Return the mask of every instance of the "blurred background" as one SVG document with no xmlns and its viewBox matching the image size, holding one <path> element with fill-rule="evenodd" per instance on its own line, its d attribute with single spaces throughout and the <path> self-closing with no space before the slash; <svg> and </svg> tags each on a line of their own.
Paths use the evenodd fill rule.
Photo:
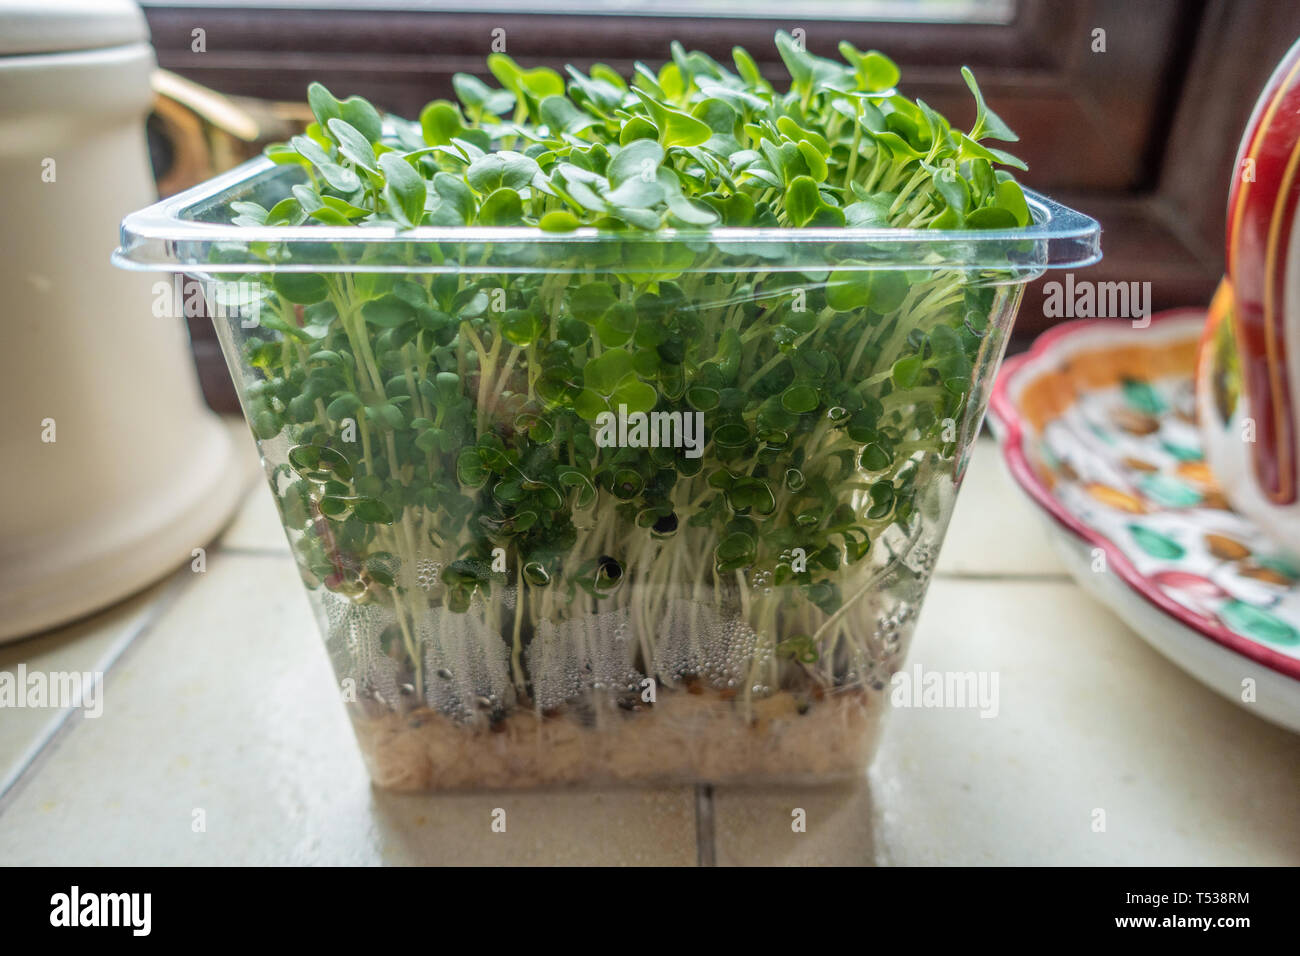
<svg viewBox="0 0 1300 956">
<path fill-rule="evenodd" d="M 727 62 L 733 45 L 746 46 L 774 82 L 786 79 L 771 39 L 776 30 L 803 30 L 810 51 L 834 57 L 839 40 L 884 51 L 902 66 L 904 87 L 959 123 L 970 122 L 974 107 L 957 69 L 972 66 L 993 108 L 1022 136 L 1016 152 L 1029 163 L 1026 183 L 1103 222 L 1104 262 L 1078 275 L 1097 281 L 1150 281 L 1154 309 L 1207 303 L 1222 272 L 1224 209 L 1235 149 L 1259 88 L 1300 31 L 1300 4 L 1291 0 L 748 0 L 560 0 L 553 2 L 506 0 L 142 0 L 160 65 L 158 109 L 150 122 L 151 154 L 163 194 L 194 184 L 293 133 L 310 118 L 303 103 L 308 82 L 319 79 L 339 95 L 362 94 L 383 109 L 413 118 L 431 98 L 453 98 L 451 76 L 463 70 L 490 80 L 483 63 L 490 51 L 501 48 L 525 66 L 590 66 L 595 49 L 603 62 L 628 75 L 637 60 L 659 66 L 673 39 Z M 196 360 L 207 401 L 219 410 L 236 411 L 235 397 L 209 321 L 190 319 Z M 1043 316 L 1039 284 L 1029 287 L 1010 350 L 1017 351 L 1055 320 Z"/>
</svg>

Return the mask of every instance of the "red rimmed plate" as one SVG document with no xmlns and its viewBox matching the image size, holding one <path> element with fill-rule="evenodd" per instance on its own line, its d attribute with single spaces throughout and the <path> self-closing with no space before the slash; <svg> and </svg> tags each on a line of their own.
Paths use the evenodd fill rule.
<svg viewBox="0 0 1300 956">
<path fill-rule="evenodd" d="M 1049 518 L 1054 542 L 1074 577 L 1158 650 L 1221 694 L 1271 721 L 1300 731 L 1300 561 L 1281 552 L 1246 519 L 1231 510 L 1204 463 L 1194 417 L 1192 374 L 1205 311 L 1187 309 L 1158 314 L 1146 329 L 1113 320 L 1071 322 L 1042 334 L 1028 353 L 1006 360 L 990 398 L 991 422 L 1011 476 Z"/>
</svg>

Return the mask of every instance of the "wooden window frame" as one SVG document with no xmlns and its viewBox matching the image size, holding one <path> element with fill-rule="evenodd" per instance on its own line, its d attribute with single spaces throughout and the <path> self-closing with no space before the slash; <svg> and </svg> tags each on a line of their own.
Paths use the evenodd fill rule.
<svg viewBox="0 0 1300 956">
<path fill-rule="evenodd" d="M 480 73 L 496 29 L 505 29 L 508 52 L 524 64 L 601 61 L 629 73 L 634 61 L 662 62 L 673 38 L 726 62 L 734 45 L 748 47 L 773 79 L 785 76 L 770 40 L 776 29 L 804 28 L 810 50 L 832 55 L 839 39 L 886 51 L 903 66 L 905 87 L 960 123 L 974 111 L 956 68 L 963 63 L 973 67 L 990 102 L 1023 137 L 1015 150 L 1031 164 L 1025 182 L 1096 217 L 1103 225 L 1104 261 L 1078 274 L 1094 281 L 1150 281 L 1154 308 L 1206 303 L 1222 271 L 1223 210 L 1237 144 L 1256 94 L 1300 30 L 1300 4 L 1245 0 L 1018 0 L 1015 17 L 1006 24 L 855 22 L 667 17 L 475 14 L 148 5 L 146 11 L 160 65 L 221 92 L 299 101 L 309 80 L 320 79 L 340 93 L 359 93 L 402 115 L 414 115 L 428 99 L 451 96 L 451 75 L 459 71 Z M 230 390 L 216 344 L 203 324 L 192 329 L 206 390 L 215 404 L 229 405 Z M 1018 349 L 1055 320 L 1043 316 L 1040 282 L 1027 291 L 1012 347 Z M 192 51 L 192 30 L 205 30 L 205 52 Z M 1106 52 L 1093 52 L 1096 29 L 1105 30 Z"/>
</svg>

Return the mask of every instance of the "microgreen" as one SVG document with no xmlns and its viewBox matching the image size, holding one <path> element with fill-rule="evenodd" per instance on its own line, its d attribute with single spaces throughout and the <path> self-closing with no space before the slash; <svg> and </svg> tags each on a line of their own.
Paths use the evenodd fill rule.
<svg viewBox="0 0 1300 956">
<path fill-rule="evenodd" d="M 780 242 L 755 255 L 749 271 L 700 266 L 732 249 L 716 228 L 1002 229 L 1028 225 L 1031 211 L 1009 168 L 1024 164 L 981 140 L 1015 140 L 965 69 L 977 116 L 968 133 L 897 89 L 899 70 L 885 55 L 841 44 L 842 61 L 815 56 L 782 32 L 775 45 L 792 78 L 785 91 L 768 84 L 747 52 L 735 50 L 733 69 L 676 45 L 660 70 L 638 63 L 630 82 L 604 65 L 563 75 L 494 54 L 486 65 L 500 88 L 463 73 L 452 80 L 459 102 L 431 102 L 414 122 L 381 115 L 358 96 L 340 100 L 317 82 L 307 90 L 314 123 L 269 157 L 300 168 L 300 182 L 269 208 L 244 200 L 229 209 L 239 225 L 311 224 L 365 228 L 537 227 L 551 235 L 592 227 L 608 236 L 564 268 L 546 269 L 545 252 L 519 239 L 520 271 L 431 271 L 372 249 L 375 272 L 273 272 L 260 328 L 245 344 L 244 404 L 257 437 L 284 443 L 273 484 L 305 579 L 339 600 L 392 608 L 395 647 L 418 689 L 428 687 L 418 629 L 431 609 L 487 614 L 510 653 L 517 694 L 532 690 L 524 652 L 543 625 L 613 606 L 627 610 L 638 636 L 640 670 L 654 672 L 656 628 L 676 594 L 733 603 L 773 654 L 753 656 L 758 684 L 774 687 L 800 674 L 827 684 L 863 679 L 875 652 L 842 612 L 864 595 L 928 516 L 935 477 L 955 455 L 990 323 L 1007 299 L 995 278 L 914 263 L 873 268 L 869 241 L 846 243 L 831 269 L 782 270 Z M 650 442 L 597 443 L 605 414 L 660 417 L 680 431 L 701 416 L 698 455 Z M 473 264 L 463 242 L 422 245 L 433 265 Z M 619 242 L 619 238 L 679 229 L 680 242 Z M 418 576 L 422 561 L 441 568 L 435 585 Z M 495 589 L 511 587 L 509 610 Z M 751 595 L 750 580 L 772 585 Z"/>
</svg>

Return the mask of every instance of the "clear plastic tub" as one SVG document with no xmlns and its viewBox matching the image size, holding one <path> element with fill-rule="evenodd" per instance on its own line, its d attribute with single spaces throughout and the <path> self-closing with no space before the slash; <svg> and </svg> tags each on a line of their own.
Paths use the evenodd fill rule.
<svg viewBox="0 0 1300 956">
<path fill-rule="evenodd" d="M 128 268 L 186 273 L 201 283 L 374 782 L 404 790 L 664 781 L 813 781 L 860 774 L 872 755 L 893 676 L 904 657 L 1024 285 L 1050 267 L 1085 266 L 1100 257 L 1098 223 L 1030 192 L 1033 226 L 1005 231 L 742 229 L 644 234 L 547 233 L 527 228 L 234 227 L 229 204 L 251 200 L 270 208 L 303 173 L 262 159 L 126 218 L 115 262 Z"/>
</svg>

